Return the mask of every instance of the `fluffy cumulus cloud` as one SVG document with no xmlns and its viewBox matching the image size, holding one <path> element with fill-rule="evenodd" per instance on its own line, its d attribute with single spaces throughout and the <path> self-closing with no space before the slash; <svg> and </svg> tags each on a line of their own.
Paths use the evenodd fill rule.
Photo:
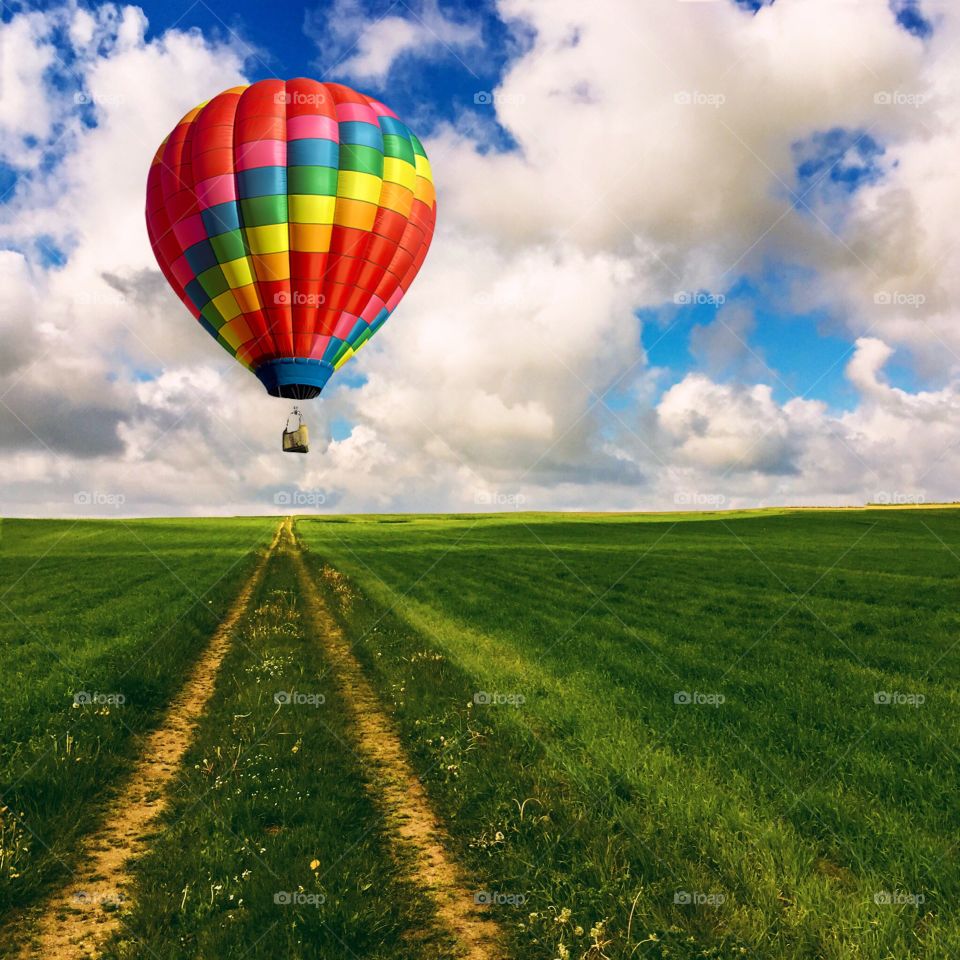
<svg viewBox="0 0 960 960">
<path fill-rule="evenodd" d="M 889 83 L 883 91 L 881 109 L 899 119 L 906 127 L 892 136 L 884 160 L 884 175 L 857 194 L 849 212 L 844 238 L 848 248 L 847 257 L 825 266 L 823 294 L 843 303 L 860 330 L 909 349 L 926 375 L 948 375 L 960 368 L 960 329 L 955 308 L 960 299 L 960 273 L 957 269 L 957 222 L 953 214 L 960 202 L 960 183 L 949 162 L 960 148 L 960 63 L 954 53 L 960 37 L 960 21 L 953 10 L 946 10 L 926 43 L 925 55 L 917 72 L 896 85 Z"/>
<path fill-rule="evenodd" d="M 666 393 L 656 412 L 675 452 L 662 479 L 680 491 L 679 502 L 745 504 L 753 503 L 815 503 L 854 502 L 911 503 L 951 496 L 960 462 L 960 439 L 956 427 L 960 404 L 960 381 L 954 381 L 938 390 L 911 393 L 889 385 L 883 371 L 893 352 L 882 340 L 865 337 L 858 339 L 845 373 L 860 395 L 860 404 L 851 411 L 832 414 L 822 402 L 794 399 L 782 405 L 774 403 L 768 385 L 720 385 L 699 374 L 690 374 Z"/>
<path fill-rule="evenodd" d="M 435 0 L 426 0 L 412 4 L 388 4 L 385 13 L 379 13 L 361 0 L 336 0 L 307 13 L 305 24 L 306 33 L 316 40 L 321 50 L 319 65 L 323 73 L 335 72 L 360 83 L 377 83 L 383 81 L 397 62 L 403 58 L 425 58 L 442 51 L 457 57 L 480 44 L 480 30 L 476 21 L 457 21 L 444 14 Z"/>
<path fill-rule="evenodd" d="M 306 457 L 282 457 L 277 450 L 282 407 L 192 323 L 155 268 L 142 223 L 144 179 L 153 152 L 176 118 L 215 91 L 244 80 L 244 48 L 177 29 L 149 38 L 138 8 L 109 6 L 15 15 L 2 26 L 5 58 L 0 158 L 21 171 L 0 223 L 0 464 L 6 513 L 272 513 L 296 504 L 337 509 L 623 508 L 954 498 L 960 446 L 960 333 L 956 266 L 960 66 L 950 51 L 960 29 L 960 16 L 941 6 L 931 32 L 904 29 L 887 0 L 844 4 L 781 0 L 754 13 L 731 1 L 708 4 L 499 0 L 498 15 L 526 39 L 488 99 L 433 130 L 427 141 L 437 184 L 441 219 L 427 265 L 393 319 L 310 408 L 314 450 Z M 808 280 L 781 288 L 785 311 L 817 310 L 850 345 L 843 409 L 824 399 L 783 396 L 779 376 L 754 342 L 758 319 L 736 302 L 692 328 L 689 371 L 672 375 L 649 362 L 637 314 L 691 290 L 727 291 L 742 277 L 768 276 L 772 264 L 788 264 Z M 403 59 L 455 58 L 478 45 L 478 24 L 431 3 L 369 19 L 358 2 L 336 3 L 340 77 L 379 83 Z M 911 365 L 926 389 L 904 390 L 889 381 L 894 363 Z M 475 132 L 496 122 L 509 136 L 510 149 L 491 149 Z"/>
<path fill-rule="evenodd" d="M 0 101 L 0 133 L 2 137 L 2 160 L 21 166 L 31 166 L 38 161 L 38 150 L 25 146 L 25 138 L 42 139 L 47 138 L 53 119 L 47 98 L 37 97 L 37 91 L 42 89 L 44 73 L 56 59 L 55 47 L 48 40 L 45 19 L 42 14 L 32 13 L 19 16 L 4 29 L 4 55 L 0 61 L 0 88 L 5 92 Z"/>
</svg>

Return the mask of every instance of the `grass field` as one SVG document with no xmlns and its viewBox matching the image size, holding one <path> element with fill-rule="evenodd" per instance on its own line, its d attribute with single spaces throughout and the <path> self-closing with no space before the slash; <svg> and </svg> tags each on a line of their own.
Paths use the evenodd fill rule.
<svg viewBox="0 0 960 960">
<path fill-rule="evenodd" d="M 135 909 L 106 957 L 176 960 L 184 956 L 264 958 L 314 956 L 440 957 L 424 908 L 415 906 L 414 891 L 391 861 L 381 820 L 362 787 L 361 772 L 349 745 L 341 696 L 330 682 L 319 646 L 308 641 L 288 557 L 281 554 L 271 566 L 229 657 L 221 667 L 221 682 L 190 753 L 164 831 L 139 872 Z"/>
<path fill-rule="evenodd" d="M 398 732 L 471 883 L 463 896 L 487 902 L 503 933 L 504 956 L 534 960 L 733 957 L 871 959 L 960 957 L 957 748 L 960 510 L 772 511 L 738 515 L 374 517 L 299 518 L 295 527 L 309 567 Z M 104 957 L 360 957 L 429 960 L 453 955 L 392 841 L 370 777 L 351 742 L 349 691 L 338 687 L 321 644 L 305 623 L 289 555 L 276 553 L 236 635 L 149 853 L 135 868 L 130 907 Z M 8 916 L 48 891 L 135 755 L 138 733 L 153 725 L 276 526 L 273 520 L 81 523 L 5 521 L 0 542 L 3 594 L 0 790 L 4 812 L 0 887 Z M 76 690 L 124 692 L 123 707 L 72 707 Z M 274 694 L 292 689 L 323 695 L 323 704 L 279 705 Z M 277 902 L 283 890 L 313 901 Z"/>
<path fill-rule="evenodd" d="M 960 823 L 957 746 L 960 512 L 881 511 L 761 513 L 751 517 L 554 518 L 548 516 L 302 520 L 298 527 L 320 566 L 325 560 L 352 579 L 362 593 L 342 615 L 368 668 L 391 703 L 464 858 L 485 885 L 525 903 L 498 907 L 519 957 L 589 956 L 592 925 L 605 920 L 606 956 L 699 956 L 741 948 L 763 957 L 947 957 L 960 955 L 956 837 Z M 472 702 L 479 691 L 502 695 L 487 705 Z"/>
<path fill-rule="evenodd" d="M 35 901 L 51 879 L 62 875 L 77 856 L 77 840 L 96 824 L 103 802 L 129 768 L 138 734 L 151 727 L 182 681 L 183 673 L 224 614 L 227 605 L 250 570 L 253 549 L 269 540 L 274 520 L 132 521 L 51 521 L 3 520 L 0 532 L 0 807 L 0 918 Z"/>
</svg>

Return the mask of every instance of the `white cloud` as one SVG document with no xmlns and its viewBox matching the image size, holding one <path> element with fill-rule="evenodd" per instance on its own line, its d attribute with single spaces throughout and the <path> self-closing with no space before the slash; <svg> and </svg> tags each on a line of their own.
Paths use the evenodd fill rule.
<svg viewBox="0 0 960 960">
<path fill-rule="evenodd" d="M 778 405 L 767 386 L 719 385 L 693 373 L 668 391 L 657 407 L 657 416 L 679 455 L 661 477 L 663 496 L 679 489 L 721 494 L 729 506 L 754 502 L 795 503 L 957 500 L 956 477 L 960 468 L 960 436 L 956 428 L 960 404 L 960 378 L 939 390 L 911 393 L 887 384 L 882 370 L 893 355 L 892 348 L 875 338 L 860 338 L 845 374 L 858 393 L 861 402 L 849 412 L 832 414 L 822 402 L 797 399 Z"/>
<path fill-rule="evenodd" d="M 728 472 L 791 473 L 795 471 L 787 412 L 774 402 L 769 385 L 760 384 L 747 388 L 734 388 L 715 383 L 700 374 L 690 374 L 666 393 L 656 409 L 661 425 L 675 445 L 680 462 Z"/>
<path fill-rule="evenodd" d="M 25 138 L 47 139 L 55 117 L 48 98 L 44 94 L 44 73 L 57 61 L 56 49 L 48 37 L 48 23 L 41 13 L 19 14 L 0 26 L 0 159 L 11 165 L 30 168 L 39 160 L 39 151 L 25 142 Z"/>
<path fill-rule="evenodd" d="M 481 42 L 477 23 L 458 22 L 443 15 L 436 0 L 426 0 L 418 5 L 401 4 L 398 13 L 392 13 L 393 5 L 384 16 L 370 16 L 362 0 L 336 0 L 320 8 L 307 18 L 307 30 L 317 43 L 322 70 L 363 83 L 379 84 L 385 79 L 397 61 L 406 56 L 429 58 L 437 56 L 452 56 L 459 59 L 468 48 L 475 47 Z"/>
</svg>

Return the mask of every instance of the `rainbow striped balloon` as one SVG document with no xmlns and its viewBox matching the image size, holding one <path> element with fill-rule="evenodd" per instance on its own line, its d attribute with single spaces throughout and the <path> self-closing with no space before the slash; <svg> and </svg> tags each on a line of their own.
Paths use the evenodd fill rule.
<svg viewBox="0 0 960 960">
<path fill-rule="evenodd" d="M 430 166 L 420 141 L 384 104 L 344 86 L 300 78 L 288 81 L 268 80 L 228 90 L 187 113 L 158 149 L 148 175 L 146 217 L 150 242 L 165 278 L 205 329 L 232 355 L 257 375 L 271 395 L 303 399 L 317 396 L 330 377 L 380 328 L 396 307 L 422 265 L 434 231 L 436 206 Z"/>
</svg>

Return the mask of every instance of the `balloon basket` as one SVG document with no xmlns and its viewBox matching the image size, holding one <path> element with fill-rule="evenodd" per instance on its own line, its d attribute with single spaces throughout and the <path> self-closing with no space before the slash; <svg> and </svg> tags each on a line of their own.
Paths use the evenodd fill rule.
<svg viewBox="0 0 960 960">
<path fill-rule="evenodd" d="M 282 452 L 306 454 L 309 450 L 308 428 L 304 423 L 299 408 L 295 407 L 287 419 L 282 436 Z M 290 417 L 297 417 L 297 424 L 292 430 L 290 426 Z"/>
</svg>

